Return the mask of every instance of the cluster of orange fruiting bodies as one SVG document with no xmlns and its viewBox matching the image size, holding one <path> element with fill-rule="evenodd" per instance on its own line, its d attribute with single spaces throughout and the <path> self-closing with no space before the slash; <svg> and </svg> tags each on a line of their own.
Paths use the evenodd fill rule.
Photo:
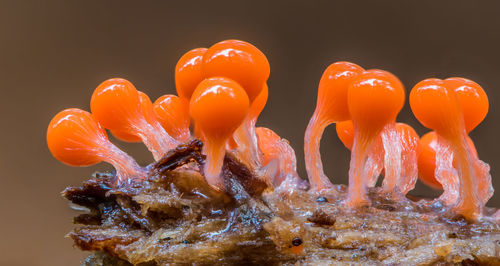
<svg viewBox="0 0 500 266">
<path fill-rule="evenodd" d="M 152 102 L 147 95 L 137 89 L 129 81 L 118 78 L 107 80 L 96 88 L 91 99 L 91 113 L 75 108 L 63 110 L 53 118 L 47 131 L 47 140 L 50 151 L 59 160 L 72 166 L 85 166 L 105 161 L 115 166 L 117 187 L 147 177 L 147 169 L 139 166 L 133 159 L 110 142 L 106 134 L 106 128 L 118 139 L 129 142 L 142 141 L 152 153 L 156 161 L 160 159 L 170 150 L 193 137 L 201 139 L 206 160 L 202 172 L 208 184 L 218 191 L 224 190 L 224 180 L 221 171 L 225 153 L 230 151 L 271 186 L 298 184 L 295 153 L 287 142 L 270 129 L 256 126 L 257 118 L 267 102 L 268 92 L 267 82 L 270 72 L 270 66 L 264 54 L 251 44 L 236 40 L 227 40 L 215 44 L 209 48 L 199 48 L 189 51 L 180 58 L 175 69 L 175 82 L 178 95 L 165 95 Z M 402 197 L 414 188 L 418 177 L 427 184 L 444 191 L 439 200 L 451 210 L 473 220 L 481 217 L 483 208 L 493 191 L 488 165 L 479 160 L 473 142 L 467 135 L 484 119 L 488 110 L 488 98 L 479 84 L 463 78 L 427 79 L 415 85 L 410 94 L 410 105 L 418 120 L 433 131 L 420 138 L 410 125 L 396 122 L 396 118 L 405 101 L 404 87 L 397 77 L 386 71 L 374 69 L 368 70 L 349 62 L 337 62 L 327 68 L 320 79 L 316 109 L 306 130 L 305 153 L 306 167 L 312 192 L 324 192 L 333 186 L 323 171 L 319 149 L 321 136 L 329 124 L 336 123 L 338 136 L 351 153 L 348 193 L 343 203 L 353 208 L 370 204 L 367 189 L 374 186 L 382 172 L 384 177 L 381 191 L 395 198 Z"/>
<path fill-rule="evenodd" d="M 395 76 L 388 72 L 380 70 L 366 70 L 354 64 L 346 62 L 337 62 L 327 68 L 320 81 L 316 109 L 307 128 L 305 146 L 306 166 L 312 189 L 318 191 L 329 189 L 332 185 L 328 178 L 324 175 L 319 150 L 320 139 L 325 128 L 332 123 L 336 123 L 337 133 L 344 145 L 351 150 L 351 159 L 348 194 L 344 204 L 355 207 L 370 204 L 366 188 L 375 186 L 380 173 L 384 171 L 382 191 L 396 197 L 404 196 L 414 187 L 418 177 L 427 185 L 445 190 L 439 200 L 454 211 L 470 219 L 477 219 L 481 217 L 484 206 L 493 193 L 488 165 L 479 160 L 473 142 L 467 135 L 484 119 L 488 111 L 488 100 L 484 91 L 477 83 L 463 78 L 427 79 L 415 85 L 410 94 L 410 105 L 417 119 L 426 127 L 433 130 L 420 138 L 411 126 L 401 123 L 396 123 L 396 116 L 404 105 L 405 95 L 403 85 Z"/>
</svg>

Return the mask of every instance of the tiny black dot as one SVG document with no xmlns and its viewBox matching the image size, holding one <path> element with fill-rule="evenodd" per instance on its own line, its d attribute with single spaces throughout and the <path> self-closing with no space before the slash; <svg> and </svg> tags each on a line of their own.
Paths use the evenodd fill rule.
<svg viewBox="0 0 500 266">
<path fill-rule="evenodd" d="M 191 243 L 187 240 L 183 240 L 183 244 L 188 244 Z"/>
<path fill-rule="evenodd" d="M 295 237 L 292 241 L 292 245 L 295 246 L 300 246 L 303 242 L 299 237 Z"/>
</svg>

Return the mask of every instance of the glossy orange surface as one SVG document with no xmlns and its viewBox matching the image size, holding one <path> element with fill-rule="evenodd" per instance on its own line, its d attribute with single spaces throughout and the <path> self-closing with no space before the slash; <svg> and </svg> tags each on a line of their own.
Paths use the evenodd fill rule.
<svg viewBox="0 0 500 266">
<path fill-rule="evenodd" d="M 182 56 L 177 63 L 175 70 L 175 83 L 178 96 L 189 100 L 192 94 L 198 85 L 204 78 L 202 70 L 202 62 L 203 56 L 206 52 L 208 48 L 197 48 L 189 51 Z"/>
<path fill-rule="evenodd" d="M 178 97 L 174 95 L 164 95 L 159 98 L 155 101 L 153 105 L 155 114 L 163 127 L 167 132 L 168 134 L 181 141 L 185 141 L 189 136 L 189 131 L 190 119 L 189 115 L 188 104 L 184 102 L 185 100 Z"/>
<path fill-rule="evenodd" d="M 419 179 L 427 185 L 436 189 L 442 189 L 442 185 L 437 181 L 435 177 L 436 159 L 436 153 L 438 144 L 437 141 L 437 136 L 435 132 L 432 131 L 422 136 L 420 140 L 420 151 L 418 155 L 418 163 Z"/>
<path fill-rule="evenodd" d="M 414 129 L 414 128 L 409 125 L 405 123 L 396 123 L 396 130 L 399 136 L 400 136 L 402 148 L 402 153 L 406 153 L 412 151 L 417 151 L 419 146 L 419 142 L 420 137 L 419 136 Z"/>
<path fill-rule="evenodd" d="M 418 83 L 412 90 L 410 97 L 410 103 L 413 113 L 423 125 L 435 131 L 448 142 L 453 153 L 454 159 L 453 163 L 457 170 L 459 180 L 451 180 L 448 182 L 457 182 L 459 189 L 458 197 L 453 200 L 452 209 L 468 219 L 475 220 L 482 216 L 485 201 L 487 201 L 491 195 L 485 192 L 487 187 L 491 187 L 491 182 L 489 174 L 481 161 L 475 156 L 467 140 L 467 132 L 462 105 L 467 107 L 463 109 L 469 113 L 474 113 L 475 109 L 466 109 L 473 106 L 483 107 L 483 104 L 475 105 L 470 103 L 475 101 L 471 100 L 467 95 L 468 93 L 462 95 L 462 101 L 460 101 L 456 89 L 464 84 L 464 80 L 460 79 L 453 79 L 446 81 L 435 79 L 428 79 Z M 469 126 L 473 125 L 478 121 L 474 116 L 469 121 Z"/>
<path fill-rule="evenodd" d="M 330 65 L 324 72 L 319 83 L 316 107 L 307 127 L 304 139 L 304 148 L 306 164 L 306 168 L 312 189 L 317 190 L 322 190 L 332 186 L 328 177 L 324 174 L 322 161 L 320 151 L 320 143 L 323 133 L 327 126 L 334 122 L 338 122 L 350 119 L 347 98 L 349 86 L 358 75 L 364 71 L 361 67 L 355 64 L 347 62 L 337 62 Z"/>
<path fill-rule="evenodd" d="M 256 47 L 246 42 L 238 40 L 227 40 L 216 43 L 207 50 L 203 57 L 203 71 L 206 78 L 219 76 L 229 78 L 240 84 L 246 91 L 251 102 L 257 97 L 270 75 L 270 65 L 265 55 Z"/>
<path fill-rule="evenodd" d="M 420 140 L 420 147 L 418 155 L 418 164 L 419 178 L 422 182 L 431 187 L 437 189 L 442 189 L 442 185 L 438 182 L 435 176 L 436 162 L 436 152 L 438 148 L 438 138 L 437 134 L 433 131 L 431 131 L 422 136 Z M 476 149 L 472 139 L 468 137 L 468 144 L 473 153 L 474 157 L 478 157 Z M 453 163 L 456 167 L 455 159 Z"/>
<path fill-rule="evenodd" d="M 336 129 L 337 135 L 346 148 L 350 150 L 352 149 L 352 147 L 354 139 L 354 126 L 351 120 L 347 120 L 340 122 L 336 123 Z"/>
<path fill-rule="evenodd" d="M 404 87 L 397 77 L 386 71 L 373 69 L 363 72 L 355 79 L 349 88 L 348 93 L 348 104 L 352 120 L 362 128 L 368 130 L 372 129 L 376 131 L 380 130 L 383 126 L 392 121 L 395 121 L 397 115 L 404 105 L 405 97 Z"/>
<path fill-rule="evenodd" d="M 487 114 L 489 109 L 489 103 L 488 98 L 485 92 L 482 87 L 478 84 L 470 80 L 463 78 L 456 78 L 449 78 L 444 81 L 449 88 L 455 91 L 456 94 L 461 107 L 464 118 L 465 125 L 467 132 L 471 131 L 478 125 L 483 121 Z"/>
<path fill-rule="evenodd" d="M 422 81 L 416 84 L 412 90 L 409 99 L 411 108 L 415 116 L 425 127 L 443 132 L 456 131 L 458 126 L 463 118 L 460 106 L 454 90 L 450 89 L 443 80 L 431 78 Z"/>
<path fill-rule="evenodd" d="M 76 108 L 72 108 L 61 111 L 52 118 L 47 130 L 47 143 L 50 151 L 55 158 L 64 163 L 73 166 L 86 166 L 95 164 L 103 160 L 95 152 L 103 142 L 107 142 L 107 136 L 105 131 L 94 118 L 90 113 Z"/>
<path fill-rule="evenodd" d="M 370 200 L 367 196 L 367 186 L 372 177 L 364 170 L 371 147 L 375 140 L 379 138 L 381 133 L 385 126 L 392 124 L 392 129 L 386 133 L 389 133 L 395 130 L 394 125 L 396 117 L 403 106 L 405 98 L 405 94 L 403 86 L 397 77 L 387 71 L 379 70 L 368 70 L 357 76 L 348 88 L 348 105 L 354 127 L 354 138 L 351 155 L 351 161 L 349 175 L 349 181 L 348 194 L 344 204 L 353 207 L 359 207 L 369 204 Z M 385 164 L 386 179 L 391 181 L 391 187 L 398 174 L 397 171 L 399 163 L 396 158 L 401 154 L 389 154 L 393 159 L 389 161 L 390 165 Z"/>
<path fill-rule="evenodd" d="M 256 121 L 260 114 L 263 110 L 267 102 L 268 98 L 268 88 L 267 84 L 264 84 L 263 88 L 259 94 L 251 104 L 249 114 L 249 119 L 255 121 Z"/>
<path fill-rule="evenodd" d="M 135 130 L 133 127 L 133 123 L 138 119 L 143 117 L 140 97 L 138 92 L 134 85 L 125 79 L 117 78 L 104 81 L 96 88 L 91 99 L 91 112 L 104 127 L 113 131 L 124 132 L 135 135 Z"/>
<path fill-rule="evenodd" d="M 282 155 L 280 148 L 276 143 L 281 140 L 281 137 L 275 133 L 275 132 L 268 128 L 262 127 L 256 127 L 256 133 L 258 137 L 258 143 L 259 148 L 263 154 L 263 160 L 262 165 L 266 165 L 272 160 L 278 158 Z"/>
<path fill-rule="evenodd" d="M 209 139 L 227 139 L 242 122 L 246 116 L 249 110 L 249 99 L 244 89 L 237 83 L 231 79 L 220 77 L 212 77 L 201 82 L 193 93 L 190 103 L 190 113 L 198 127 L 202 131 L 204 136 Z"/>
<path fill-rule="evenodd" d="M 348 95 L 348 89 L 353 80 L 365 70 L 363 68 L 355 64 L 347 62 L 337 62 L 330 65 L 323 73 L 318 88 L 318 94 L 316 110 L 321 116 L 325 116 L 322 120 L 333 122 L 349 120 L 350 116 L 347 99 Z"/>
<path fill-rule="evenodd" d="M 138 91 L 138 93 L 143 114 L 146 116 L 151 116 L 151 111 L 153 107 L 152 103 L 149 97 L 144 92 L 140 91 Z M 127 132 L 124 132 L 115 130 L 111 132 L 117 139 L 128 142 L 140 142 L 142 141 L 140 137 L 139 136 L 133 135 Z M 151 117 L 147 120 L 151 121 Z"/>
<path fill-rule="evenodd" d="M 233 133 L 241 124 L 247 116 L 250 104 L 248 97 L 244 89 L 237 83 L 231 79 L 220 77 L 207 78 L 199 84 L 192 96 L 190 102 L 190 113 L 196 125 L 196 129 L 203 138 L 204 143 L 203 150 L 207 157 L 204 168 L 204 174 L 207 182 L 215 189 L 221 191 L 224 189 L 224 181 L 220 174 L 223 162 L 227 140 L 231 137 Z"/>
<path fill-rule="evenodd" d="M 271 129 L 264 127 L 258 127 L 255 129 L 258 141 L 258 147 L 262 154 L 262 165 L 266 167 L 273 164 L 273 161 L 277 162 L 277 170 L 275 174 L 270 176 L 270 180 L 275 186 L 279 186 L 286 178 L 291 178 L 295 177 L 300 179 L 296 171 L 296 157 L 295 152 L 287 140 L 283 139 Z"/>
</svg>

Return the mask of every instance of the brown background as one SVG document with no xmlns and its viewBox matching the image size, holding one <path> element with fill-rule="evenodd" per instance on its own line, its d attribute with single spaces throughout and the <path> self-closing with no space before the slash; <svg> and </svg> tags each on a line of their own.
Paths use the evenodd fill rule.
<svg viewBox="0 0 500 266">
<path fill-rule="evenodd" d="M 500 168 L 499 146 L 498 142 L 500 114 L 497 103 L 500 99 L 500 1 L 494 1 L 305 1 L 226 1 L 18 1 L 0 1 L 0 116 L 1 120 L 0 157 L 0 265 L 78 265 L 85 254 L 72 248 L 72 242 L 63 236 L 72 228 L 71 220 L 75 213 L 58 194 L 67 186 L 79 184 L 95 171 L 109 168 L 103 164 L 86 168 L 72 168 L 59 163 L 49 154 L 45 141 L 45 131 L 51 117 L 64 108 L 73 107 L 89 109 L 89 99 L 94 88 L 105 79 L 113 77 L 127 78 L 155 99 L 161 95 L 174 92 L 173 71 L 177 59 L 186 51 L 196 47 L 209 46 L 220 39 L 237 38 L 253 43 L 267 55 L 271 65 L 270 98 L 258 124 L 270 127 L 290 141 L 297 151 L 300 174 L 305 177 L 302 146 L 304 130 L 315 106 L 316 88 L 322 72 L 329 63 L 341 60 L 353 61 L 366 68 L 381 68 L 391 71 L 400 78 L 408 90 L 418 81 L 430 77 L 465 76 L 480 83 L 489 94 L 491 111 L 481 126 L 472 133 L 481 158 L 491 164 L 494 186 L 500 190 L 500 180 L 494 177 Z M 345 183 L 349 154 L 336 138 L 333 126 L 326 131 L 322 147 L 327 174 L 337 183 Z M 123 146 L 142 164 L 150 163 L 153 159 L 140 144 Z M 414 118 L 406 104 L 398 119 L 413 124 L 421 134 L 425 131 Z M 412 194 L 432 195 L 437 193 L 420 185 Z M 490 201 L 490 205 L 500 206 L 500 192 Z"/>
</svg>

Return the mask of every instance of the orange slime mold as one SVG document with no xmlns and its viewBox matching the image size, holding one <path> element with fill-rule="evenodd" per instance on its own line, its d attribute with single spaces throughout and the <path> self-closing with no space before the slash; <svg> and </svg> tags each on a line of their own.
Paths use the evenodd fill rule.
<svg viewBox="0 0 500 266">
<path fill-rule="evenodd" d="M 423 125 L 435 131 L 438 136 L 438 149 L 436 153 L 436 165 L 435 178 L 444 186 L 449 185 L 454 193 L 453 200 L 445 198 L 443 200 L 448 203 L 452 201 L 451 206 L 454 211 L 468 219 L 475 220 L 481 218 L 485 202 L 492 196 L 491 179 L 488 165 L 479 160 L 474 154 L 473 146 L 469 145 L 467 133 L 482 121 L 488 109 L 488 103 L 486 95 L 480 86 L 468 80 L 455 78 L 445 80 L 435 79 L 429 79 L 419 82 L 412 90 L 410 97 L 410 104 L 414 114 Z M 457 167 L 453 167 L 452 159 Z M 441 161 L 446 157 L 448 161 Z M 453 184 L 443 184 L 445 182 Z"/>
<path fill-rule="evenodd" d="M 266 105 L 268 97 L 268 87 L 265 83 L 263 88 L 259 94 L 251 104 L 249 113 L 247 117 L 240 127 L 236 130 L 230 143 L 236 150 L 236 152 L 243 161 L 255 168 L 260 168 L 263 164 L 262 162 L 263 158 L 258 149 L 258 143 L 255 128 L 258 117 Z"/>
<path fill-rule="evenodd" d="M 153 105 L 154 111 L 159 121 L 163 127 L 167 132 L 170 135 L 180 142 L 184 142 L 188 140 L 191 136 L 189 131 L 190 119 L 189 114 L 188 107 L 181 98 L 174 95 L 164 95 L 156 100 Z"/>
<path fill-rule="evenodd" d="M 398 191 L 404 195 L 414 188 L 417 179 L 418 173 L 416 165 L 418 148 L 420 140 L 418 135 L 412 127 L 404 123 L 396 123 L 396 131 L 399 138 L 399 144 L 401 147 L 401 173 L 394 180 L 389 180 L 390 175 L 384 179 L 383 188 L 385 192 Z M 375 142 L 370 150 L 367 161 L 367 168 L 368 176 L 370 181 L 367 184 L 368 188 L 374 186 L 383 167 L 384 152 L 381 136 L 379 140 Z M 337 135 L 344 145 L 351 151 L 354 139 L 354 126 L 351 120 L 336 123 Z"/>
<path fill-rule="evenodd" d="M 151 102 L 149 99 L 141 101 L 141 96 L 133 85 L 125 79 L 115 78 L 106 81 L 100 84 L 93 93 L 91 100 L 91 109 L 93 114 L 101 124 L 112 132 L 118 132 L 119 136 L 124 137 L 124 134 L 138 136 L 153 154 L 155 160 L 159 160 L 166 152 L 176 146 L 179 143 L 169 135 L 163 128 L 155 117 Z"/>
<path fill-rule="evenodd" d="M 127 142 L 140 142 L 142 141 L 140 137 L 131 134 L 127 132 L 117 131 L 116 130 L 111 133 L 118 139 Z M 143 113 L 147 114 L 148 113 L 149 113 L 152 107 L 152 103 L 150 99 L 146 94 L 141 91 L 138 91 L 139 98 Z"/>
<path fill-rule="evenodd" d="M 397 143 L 397 135 L 395 132 L 395 120 L 397 115 L 403 106 L 405 97 L 404 87 L 401 83 L 395 76 L 388 72 L 380 70 L 369 70 L 362 73 L 353 81 L 348 90 L 348 103 L 349 109 L 354 126 L 354 138 L 351 156 L 351 161 L 349 175 L 349 184 L 348 193 L 345 203 L 349 206 L 356 207 L 368 204 L 370 202 L 366 194 L 367 184 L 370 178 L 365 171 L 369 151 L 373 143 L 379 136 L 385 128 L 388 128 L 387 133 L 395 135 L 396 139 L 393 137 L 389 138 Z M 391 169 L 399 169 L 400 159 L 400 151 L 387 150 L 387 147 L 384 142 L 385 154 L 393 155 L 397 155 L 396 158 L 389 167 L 385 163 L 385 169 L 386 179 L 390 175 L 396 176 L 401 173 Z"/>
<path fill-rule="evenodd" d="M 89 166 L 100 162 L 105 161 L 113 165 L 116 170 L 117 182 L 121 184 L 130 182 L 133 179 L 140 179 L 145 177 L 145 172 L 131 157 L 111 143 L 108 139 L 105 131 L 90 113 L 76 108 L 62 110 L 52 119 L 48 127 L 47 134 L 47 141 L 49 149 L 55 158 L 64 163 L 73 166 Z"/>
<path fill-rule="evenodd" d="M 238 40 L 226 40 L 215 44 L 208 49 L 204 55 L 202 67 L 205 78 L 210 77 L 215 77 L 220 76 L 229 78 L 235 81 L 244 88 L 251 103 L 259 95 L 270 74 L 270 65 L 265 55 L 256 47 L 246 42 Z"/>
<path fill-rule="evenodd" d="M 257 127 L 256 130 L 257 137 L 260 150 L 263 154 L 263 165 L 268 165 L 274 161 L 278 163 L 277 167 L 278 169 L 276 175 L 272 179 L 273 186 L 279 186 L 286 178 L 293 179 L 300 178 L 296 171 L 296 156 L 294 151 L 287 140 L 282 138 L 269 128 L 261 127 Z"/>
<path fill-rule="evenodd" d="M 204 168 L 204 172 L 207 182 L 215 189 L 221 191 L 224 189 L 224 181 L 220 175 L 225 152 L 226 143 L 233 133 L 241 124 L 247 115 L 249 110 L 249 99 L 244 89 L 237 83 L 231 79 L 220 77 L 214 77 L 206 79 L 200 83 L 192 95 L 190 103 L 190 113 L 194 121 L 205 138 L 203 149 L 204 154 L 207 156 Z"/>
<path fill-rule="evenodd" d="M 263 89 L 267 88 L 266 83 L 270 73 L 270 68 L 269 63 L 265 55 L 256 47 L 246 42 L 238 40 L 226 40 L 215 44 L 209 48 L 203 57 L 202 69 L 206 78 L 217 76 L 227 77 L 235 81 L 243 87 L 247 94 L 250 101 L 251 105 L 260 94 Z M 238 147 L 237 152 L 242 161 L 257 169 L 260 168 L 260 161 L 255 133 L 255 124 L 251 120 L 257 118 L 253 116 L 245 119 L 246 120 L 236 132 L 234 139 Z M 263 96 L 264 100 L 264 104 L 258 103 L 259 107 L 264 105 L 267 98 Z"/>
<path fill-rule="evenodd" d="M 330 188 L 332 185 L 327 176 L 324 174 L 320 151 L 320 141 L 325 128 L 332 123 L 349 120 L 350 116 L 347 101 L 348 87 L 357 76 L 363 72 L 363 68 L 355 64 L 344 62 L 338 62 L 330 65 L 324 72 L 319 83 L 316 108 L 306 130 L 304 144 L 306 169 L 312 189 L 318 191 Z"/>
<path fill-rule="evenodd" d="M 185 53 L 179 60 L 176 65 L 175 70 L 175 81 L 177 93 L 179 97 L 188 101 L 196 88 L 201 81 L 205 78 L 202 69 L 202 64 L 203 56 L 207 50 L 206 48 L 196 48 Z"/>
</svg>

